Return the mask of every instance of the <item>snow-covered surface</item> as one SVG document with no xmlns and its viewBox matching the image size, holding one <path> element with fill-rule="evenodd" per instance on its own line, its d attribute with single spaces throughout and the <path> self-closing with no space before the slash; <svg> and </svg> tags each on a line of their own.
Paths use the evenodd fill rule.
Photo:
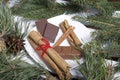
<svg viewBox="0 0 120 80">
<path fill-rule="evenodd" d="M 8 3 L 8 7 L 10 8 L 14 6 L 18 1 L 19 3 L 19 0 L 9 0 Z"/>
<path fill-rule="evenodd" d="M 120 18 L 120 11 L 116 11 L 113 13 L 113 17 Z"/>
<path fill-rule="evenodd" d="M 56 0 L 56 2 L 62 4 L 60 3 L 65 4 L 68 2 L 66 1 L 60 0 Z"/>
</svg>

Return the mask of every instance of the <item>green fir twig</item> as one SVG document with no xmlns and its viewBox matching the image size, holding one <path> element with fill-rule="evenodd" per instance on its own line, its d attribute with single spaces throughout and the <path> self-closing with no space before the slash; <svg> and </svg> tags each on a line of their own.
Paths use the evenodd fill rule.
<svg viewBox="0 0 120 80">
<path fill-rule="evenodd" d="M 43 75 L 49 74 L 41 65 L 37 63 L 31 64 L 28 63 L 21 60 L 21 58 L 25 57 L 23 55 L 18 57 L 17 59 L 17 57 L 15 58 L 11 56 L 6 54 L 6 50 L 4 53 L 3 51 L 0 55 L 0 80 L 38 80 L 42 77 L 40 76 Z"/>
</svg>

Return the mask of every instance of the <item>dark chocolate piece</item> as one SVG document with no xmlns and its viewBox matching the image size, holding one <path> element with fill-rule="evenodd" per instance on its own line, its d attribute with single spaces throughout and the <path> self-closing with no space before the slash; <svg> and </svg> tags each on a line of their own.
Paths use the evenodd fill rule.
<svg viewBox="0 0 120 80">
<path fill-rule="evenodd" d="M 79 51 L 73 47 L 71 46 L 57 46 L 53 48 L 53 50 L 54 48 L 56 52 L 57 51 L 60 56 L 65 59 L 73 59 L 78 58 L 79 60 L 82 56 L 82 52 L 80 51 Z"/>
<path fill-rule="evenodd" d="M 56 26 L 50 23 L 47 23 L 47 25 L 43 36 L 48 40 L 53 43 L 54 42 L 58 32 L 59 28 Z"/>
<path fill-rule="evenodd" d="M 43 33 L 44 34 L 47 23 L 47 19 L 41 19 L 43 20 L 39 20 L 35 22 L 37 27 L 37 29 L 43 37 Z"/>
</svg>

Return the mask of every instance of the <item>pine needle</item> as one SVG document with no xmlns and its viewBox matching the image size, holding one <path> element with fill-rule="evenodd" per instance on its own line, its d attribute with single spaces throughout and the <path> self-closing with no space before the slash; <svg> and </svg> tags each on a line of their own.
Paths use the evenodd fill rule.
<svg viewBox="0 0 120 80">
<path fill-rule="evenodd" d="M 18 58 L 11 57 L 11 55 L 7 55 L 6 52 L 2 52 L 0 55 L 0 80 L 38 80 L 42 77 L 40 76 L 43 75 L 50 74 L 39 64 L 35 63 L 34 65 L 32 64 L 30 64 L 21 60 L 21 59 L 23 56 L 22 54 L 22 56 Z"/>
</svg>

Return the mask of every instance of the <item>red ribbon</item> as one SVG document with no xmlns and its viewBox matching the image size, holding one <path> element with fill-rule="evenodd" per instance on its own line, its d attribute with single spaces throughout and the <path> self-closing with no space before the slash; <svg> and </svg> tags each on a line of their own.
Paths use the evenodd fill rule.
<svg viewBox="0 0 120 80">
<path fill-rule="evenodd" d="M 43 57 L 49 47 L 50 49 L 51 47 L 48 41 L 44 38 L 40 39 L 44 42 L 46 43 L 44 44 L 39 44 L 39 46 L 35 49 L 38 50 L 43 50 L 42 54 L 39 56 Z"/>
</svg>

